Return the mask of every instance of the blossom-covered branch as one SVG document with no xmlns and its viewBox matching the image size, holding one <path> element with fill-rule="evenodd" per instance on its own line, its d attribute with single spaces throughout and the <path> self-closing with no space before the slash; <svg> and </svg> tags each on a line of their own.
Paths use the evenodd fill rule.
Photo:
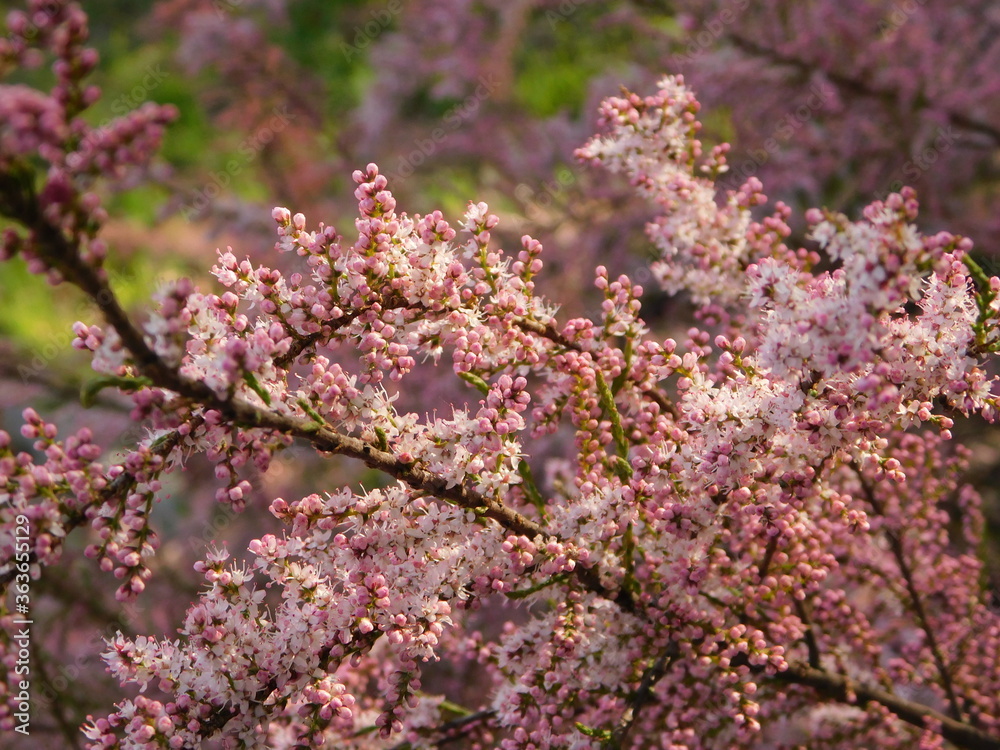
<svg viewBox="0 0 1000 750">
<path fill-rule="evenodd" d="M 499 218 L 473 202 L 455 227 L 440 213 L 402 213 L 376 164 L 355 172 L 356 240 L 281 207 L 274 209 L 276 265 L 257 265 L 230 248 L 218 252 L 215 293 L 181 280 L 159 289 L 154 309 L 141 321 L 126 313 L 102 270 L 101 203 L 90 189 L 96 178 L 143 165 L 170 112 L 156 110 L 120 129 L 125 142 L 89 157 L 82 143 L 107 143 L 83 124 L 86 22 L 75 5 L 34 1 L 31 10 L 45 33 L 21 33 L 4 53 L 19 64 L 33 43 L 65 73 L 50 94 L 18 89 L 12 118 L 0 128 L 0 210 L 12 223 L 3 248 L 55 283 L 72 283 L 94 301 L 104 321 L 75 324 L 76 346 L 91 353 L 98 376 L 83 396 L 111 386 L 128 395 L 148 435 L 108 470 L 88 430 L 59 441 L 57 427 L 29 409 L 22 432 L 37 453 L 15 452 L 10 436 L 0 432 L 0 525 L 31 518 L 31 573 L 47 576 L 71 530 L 89 524 L 95 537 L 86 552 L 119 578 L 121 600 L 142 596 L 158 541 L 152 517 L 164 477 L 195 453 L 214 463 L 218 502 L 245 510 L 249 467 L 262 472 L 293 442 L 360 461 L 384 477 L 371 488 L 323 487 L 299 499 L 271 498 L 269 509 L 285 533 L 260 533 L 241 560 L 215 548 L 194 564 L 206 584 L 179 624 L 180 638 L 115 635 L 104 656 L 112 674 L 141 691 L 83 727 L 92 747 L 196 747 L 215 738 L 231 745 L 379 748 L 428 745 L 453 733 L 507 749 L 607 747 L 744 748 L 807 742 L 814 747 L 1000 747 L 1000 623 L 978 581 L 983 523 L 978 494 L 959 483 L 968 456 L 948 443 L 958 414 L 995 417 L 997 399 L 984 361 L 997 349 L 1000 281 L 967 262 L 971 242 L 946 233 L 925 237 L 915 229 L 916 197 L 906 189 L 868 207 L 860 221 L 817 208 L 806 214 L 812 247 L 790 248 L 787 206 L 755 216 L 766 199 L 757 180 L 720 194 L 716 181 L 728 170 L 725 145 L 702 152 L 696 100 L 681 78 L 667 77 L 651 97 L 626 92 L 601 106 L 602 133 L 578 152 L 583 159 L 622 175 L 662 213 L 647 229 L 659 253 L 653 274 L 667 291 L 688 293 L 701 323 L 681 341 L 656 336 L 641 317 L 643 288 L 598 266 L 593 283 L 604 299 L 599 315 L 560 321 L 555 306 L 535 293 L 543 247 L 528 235 L 510 255 L 491 242 Z M 450 412 L 422 414 L 399 409 L 399 395 L 421 369 L 437 367 L 454 387 Z M 440 660 L 467 666 L 489 685 L 478 705 L 458 709 L 425 664 Z M 513 602 L 526 605 L 497 635 L 478 630 L 476 612 L 500 613 Z M 0 539 L 0 573 L 9 584 L 16 546 L 10 533 Z M 1 643 L 12 666 L 9 632 Z"/>
</svg>

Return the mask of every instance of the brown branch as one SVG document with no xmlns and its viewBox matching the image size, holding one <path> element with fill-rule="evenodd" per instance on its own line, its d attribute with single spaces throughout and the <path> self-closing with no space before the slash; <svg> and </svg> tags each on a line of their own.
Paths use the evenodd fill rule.
<svg viewBox="0 0 1000 750">
<path fill-rule="evenodd" d="M 950 712 L 955 719 L 962 720 L 963 716 L 951 677 L 951 672 L 946 663 L 915 583 L 912 571 L 907 560 L 902 540 L 893 529 L 885 528 L 885 534 L 889 542 L 891 552 L 900 571 L 917 620 L 927 639 L 927 644 L 942 682 L 948 700 Z M 880 517 L 885 517 L 884 506 L 877 497 L 874 489 L 857 467 L 853 467 L 865 493 L 866 498 L 873 509 Z"/>
<path fill-rule="evenodd" d="M 800 663 L 791 663 L 786 670 L 773 675 L 775 680 L 810 687 L 825 696 L 850 705 L 863 706 L 871 701 L 887 708 L 900 719 L 918 728 L 926 728 L 928 720 L 941 724 L 941 735 L 951 743 L 968 750 L 1000 750 L 1000 740 L 964 722 L 945 715 L 926 706 L 900 697 L 879 688 L 856 683 L 841 675 L 835 674 Z"/>
<path fill-rule="evenodd" d="M 57 269 L 67 281 L 78 287 L 95 301 L 107 321 L 116 331 L 141 372 L 157 387 L 171 391 L 206 408 L 217 410 L 235 425 L 272 430 L 308 441 L 319 451 L 346 456 L 360 460 L 370 467 L 402 481 L 412 488 L 449 501 L 493 520 L 512 533 L 529 537 L 552 538 L 556 535 L 492 497 L 488 497 L 463 484 L 449 487 L 444 479 L 412 463 L 404 462 L 390 452 L 381 450 L 361 439 L 320 426 L 309 417 L 296 417 L 277 413 L 235 398 L 224 398 L 204 383 L 187 377 L 168 364 L 149 346 L 140 330 L 134 325 L 103 275 L 81 259 L 76 247 L 42 217 L 36 206 L 34 211 L 21 218 L 35 233 L 37 241 L 35 250 L 49 266 Z M 635 613 L 637 604 L 625 588 L 615 592 L 605 589 L 598 572 L 578 565 L 573 572 L 586 589 L 616 602 L 626 611 Z"/>
<path fill-rule="evenodd" d="M 786 65 L 806 74 L 818 69 L 832 82 L 844 90 L 862 97 L 879 99 L 895 104 L 900 104 L 900 94 L 896 90 L 877 87 L 865 80 L 824 68 L 817 64 L 798 57 L 780 52 L 734 32 L 729 32 L 727 36 L 737 48 L 751 55 L 764 58 L 781 65 Z M 973 118 L 963 113 L 947 108 L 942 110 L 951 124 L 957 127 L 987 136 L 1000 146 L 1000 129 L 990 124 Z"/>
<path fill-rule="evenodd" d="M 673 662 L 679 654 L 679 649 L 675 641 L 671 641 L 661 655 L 654 664 L 644 671 L 639 686 L 631 697 L 627 707 L 610 738 L 604 745 L 605 750 L 621 750 L 624 746 L 630 732 L 644 707 L 648 704 L 652 696 L 652 690 L 655 686 L 668 672 Z"/>
<path fill-rule="evenodd" d="M 803 623 L 805 627 L 804 641 L 806 645 L 808 654 L 808 665 L 813 668 L 819 668 L 821 664 L 821 656 L 811 620 L 804 604 L 793 597 L 796 614 Z"/>
<path fill-rule="evenodd" d="M 778 536 L 774 535 L 768 541 L 763 558 L 761 561 L 758 572 L 758 579 L 761 583 L 768 574 L 770 566 L 777 548 Z"/>
<path fill-rule="evenodd" d="M 242 400 L 222 398 L 203 383 L 186 378 L 165 362 L 150 348 L 140 330 L 132 323 L 101 273 L 84 263 L 75 248 L 59 231 L 42 218 L 36 202 L 17 218 L 35 231 L 35 253 L 93 299 L 132 355 L 140 372 L 156 385 L 208 408 L 217 410 L 235 425 L 273 430 L 309 441 L 319 450 L 353 457 L 406 483 L 410 487 L 456 503 L 497 522 L 510 531 L 528 536 L 554 537 L 538 523 L 464 485 L 448 487 L 442 478 L 358 439 L 318 425 L 310 419 L 295 417 L 264 410 Z M 906 722 L 922 728 L 928 718 L 941 724 L 943 737 L 968 750 L 1000 750 L 1000 741 L 961 721 L 877 688 L 851 684 L 845 677 L 802 664 L 793 664 L 773 677 L 779 681 L 811 687 L 829 697 L 850 704 L 880 703 Z M 626 590 L 613 591 L 604 587 L 596 570 L 577 567 L 573 573 L 586 589 L 617 604 L 622 610 L 642 616 L 632 595 Z M 202 725 L 207 730 L 221 729 L 237 713 L 234 708 L 222 708 Z M 277 686 L 275 677 L 255 694 L 255 701 L 264 702 Z M 545 334 L 567 340 L 555 330 L 530 321 L 529 331 L 541 326 Z M 9 209 L 7 199 L 4 180 L 0 178 L 0 209 Z M 651 690 L 656 670 L 643 675 Z M 321 664 L 329 659 L 331 648 L 320 653 Z"/>
</svg>

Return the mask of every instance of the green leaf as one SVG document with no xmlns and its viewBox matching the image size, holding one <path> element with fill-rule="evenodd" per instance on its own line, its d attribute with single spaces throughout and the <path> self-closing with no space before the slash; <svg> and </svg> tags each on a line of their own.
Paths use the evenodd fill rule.
<svg viewBox="0 0 1000 750">
<path fill-rule="evenodd" d="M 625 363 L 621 373 L 614 379 L 611 385 L 611 390 L 613 395 L 617 395 L 626 382 L 630 370 L 633 357 L 633 349 L 632 338 L 630 337 L 625 340 L 623 352 Z"/>
<path fill-rule="evenodd" d="M 614 456 L 611 461 L 611 467 L 613 472 L 624 482 L 628 482 L 633 475 L 633 470 L 629 462 L 620 456 Z"/>
<path fill-rule="evenodd" d="M 589 737 L 597 739 L 603 742 L 607 742 L 612 738 L 612 734 L 609 730 L 603 729 L 597 729 L 589 727 L 577 721 L 575 725 L 580 732 Z"/>
<path fill-rule="evenodd" d="M 100 376 L 84 383 L 81 389 L 80 403 L 86 408 L 93 406 L 100 391 L 109 387 L 114 387 L 124 392 L 133 392 L 145 388 L 152 387 L 153 383 L 150 379 L 143 376 L 138 377 L 122 376 Z"/>
<path fill-rule="evenodd" d="M 478 389 L 485 395 L 489 393 L 489 385 L 481 377 L 470 372 L 458 372 L 458 376 Z"/>
<path fill-rule="evenodd" d="M 970 254 L 966 253 L 962 257 L 963 262 L 969 270 L 970 274 L 981 288 L 981 291 L 988 293 L 990 290 L 990 279 L 980 264 L 976 262 Z"/>
<path fill-rule="evenodd" d="M 266 405 L 271 406 L 271 401 L 270 394 L 261 386 L 252 372 L 247 371 L 244 375 L 244 380 L 249 387 L 263 400 Z"/>
<path fill-rule="evenodd" d="M 445 699 L 439 705 L 440 709 L 456 714 L 462 717 L 471 715 L 473 711 L 465 707 Z"/>
<path fill-rule="evenodd" d="M 568 579 L 568 574 L 561 573 L 546 580 L 527 589 L 520 590 L 509 592 L 505 594 L 509 599 L 517 600 L 525 598 L 532 594 L 564 581 Z"/>
<path fill-rule="evenodd" d="M 621 422 L 621 418 L 614 401 L 614 395 L 608 386 L 601 370 L 595 367 L 596 383 L 601 405 L 605 416 L 611 421 L 612 433 L 620 458 L 624 460 L 628 454 L 628 446 Z M 628 474 L 631 475 L 631 467 L 628 467 Z M 619 469 L 614 469 L 618 473 Z"/>
<path fill-rule="evenodd" d="M 530 466 L 527 461 L 522 458 L 518 464 L 518 472 L 522 479 L 522 489 L 530 502 L 541 512 L 545 509 L 545 502 L 536 485 L 533 476 Z"/>
<path fill-rule="evenodd" d="M 315 426 L 308 430 L 311 432 L 315 431 L 322 427 L 326 427 L 326 423 L 320 414 L 315 411 L 305 399 L 299 398 L 296 402 L 311 419 L 312 419 Z"/>
</svg>

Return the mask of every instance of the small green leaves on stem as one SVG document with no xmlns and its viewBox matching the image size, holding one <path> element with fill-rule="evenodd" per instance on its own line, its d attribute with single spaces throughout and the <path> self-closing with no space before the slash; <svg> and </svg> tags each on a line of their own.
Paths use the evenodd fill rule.
<svg viewBox="0 0 1000 750">
<path fill-rule="evenodd" d="M 623 459 L 627 459 L 628 451 L 628 446 L 621 422 L 621 418 L 614 401 L 614 396 L 601 371 L 596 366 L 594 370 L 601 406 L 605 415 L 611 422 L 612 433 L 619 456 Z"/>
<path fill-rule="evenodd" d="M 621 372 L 613 381 L 611 385 L 611 390 L 613 395 L 617 395 L 627 380 L 629 371 L 631 367 L 633 355 L 633 339 L 630 337 L 625 340 L 623 348 L 623 352 L 625 364 Z"/>
<path fill-rule="evenodd" d="M 968 253 L 961 257 L 975 282 L 976 290 L 974 297 L 978 311 L 977 320 L 973 325 L 976 347 L 980 352 L 993 352 L 1000 351 L 1000 340 L 990 340 L 990 330 L 996 328 L 996 319 L 998 315 L 992 306 L 997 297 L 997 293 L 994 289 L 990 279 L 982 268 Z M 994 323 L 990 324 L 992 318 Z"/>
<path fill-rule="evenodd" d="M 596 729 L 585 725 L 576 721 L 575 726 L 580 732 L 589 737 L 604 742 L 609 742 L 612 738 L 612 734 L 610 730 L 602 729 Z"/>
<path fill-rule="evenodd" d="M 479 376 L 473 373 L 464 371 L 457 373 L 459 377 L 472 385 L 485 395 L 489 393 L 489 385 Z"/>
<path fill-rule="evenodd" d="M 612 471 L 624 482 L 628 482 L 633 474 L 633 470 L 628 461 L 620 456 L 614 456 L 611 462 Z"/>
<path fill-rule="evenodd" d="M 267 406 L 271 406 L 271 399 L 270 395 L 260 384 L 252 372 L 247 371 L 244 375 L 244 380 L 248 386 L 262 399 Z"/>
<path fill-rule="evenodd" d="M 518 472 L 522 479 L 521 487 L 528 500 L 542 513 L 545 507 L 545 502 L 539 491 L 535 482 L 533 476 L 530 466 L 527 461 L 522 458 L 518 464 Z"/>
<path fill-rule="evenodd" d="M 298 406 L 310 417 L 316 426 L 316 430 L 326 426 L 326 422 L 319 413 L 314 410 L 305 399 L 299 398 L 297 401 Z"/>
<path fill-rule="evenodd" d="M 89 380 L 81 387 L 80 402 L 86 409 L 93 406 L 100 391 L 109 387 L 114 387 L 124 392 L 130 393 L 145 388 L 152 387 L 153 383 L 149 378 L 143 377 L 104 375 Z"/>
<path fill-rule="evenodd" d="M 518 600 L 523 599 L 535 593 L 551 586 L 563 583 L 569 579 L 568 573 L 560 573 L 527 589 L 525 589 L 508 592 L 505 594 L 509 599 Z"/>
</svg>

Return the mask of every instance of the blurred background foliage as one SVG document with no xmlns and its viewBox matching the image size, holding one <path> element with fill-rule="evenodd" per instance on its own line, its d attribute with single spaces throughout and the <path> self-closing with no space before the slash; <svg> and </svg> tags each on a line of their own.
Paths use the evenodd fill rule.
<svg viewBox="0 0 1000 750">
<path fill-rule="evenodd" d="M 997 11 L 988 3 L 927 1 L 912 11 L 885 0 L 789 3 L 532 0 L 129 0 L 113 3 L 83 2 L 102 61 L 93 79 L 105 95 L 85 116 L 96 125 L 150 101 L 175 104 L 181 116 L 168 130 L 160 163 L 148 176 L 107 195 L 112 270 L 124 299 L 139 304 L 161 279 L 188 274 L 204 280 L 218 245 L 259 257 L 271 238 L 270 206 L 280 204 L 340 227 L 349 227 L 353 214 L 351 171 L 374 159 L 390 177 L 403 211 L 443 210 L 454 219 L 470 199 L 487 200 L 502 217 L 501 238 L 509 249 L 525 231 L 544 240 L 550 267 L 542 286 L 557 301 L 561 289 L 590 289 L 589 268 L 599 262 L 631 275 L 644 266 L 649 250 L 641 229 L 651 211 L 632 200 L 624 186 L 575 164 L 571 153 L 595 130 L 597 102 L 623 85 L 648 89 L 664 72 L 684 72 L 703 100 L 706 141 L 732 140 L 735 174 L 759 173 L 769 193 L 798 207 L 825 205 L 854 212 L 898 183 L 915 182 L 926 199 L 926 227 L 969 232 L 990 255 L 991 232 L 1000 225 L 995 197 L 1000 108 L 982 95 L 1000 90 L 996 47 Z M 0 334 L 20 355 L 31 354 L 65 330 L 80 302 L 69 295 L 55 299 L 16 263 L 0 268 Z M 925 165 L 918 159 L 938 128 L 962 120 L 984 127 L 959 128 L 958 143 Z M 810 86 L 825 85 L 832 93 L 801 122 L 792 120 Z M 911 57 L 945 51 L 934 72 L 910 64 Z M 585 295 L 565 303 L 572 316 L 589 310 Z M 945 79 L 968 91 L 935 97 Z M 21 74 L 27 83 L 42 83 L 46 70 Z M 670 305 L 650 291 L 652 306 Z"/>
<path fill-rule="evenodd" d="M 226 103 L 217 90 L 226 85 L 225 72 L 207 66 L 192 74 L 180 57 L 184 26 L 158 24 L 157 6 L 181 5 L 147 0 L 126 0 L 113 3 L 83 2 L 91 22 L 91 40 L 102 60 L 92 80 L 105 94 L 85 115 L 96 126 L 141 105 L 147 98 L 176 106 L 181 116 L 169 128 L 161 153 L 163 164 L 150 180 L 109 195 L 106 202 L 115 239 L 108 265 L 122 300 L 140 310 L 159 280 L 182 275 L 206 276 L 216 243 L 209 236 L 220 228 L 205 220 L 177 227 L 165 205 L 222 171 L 231 160 L 246 160 L 239 150 L 253 134 L 249 121 L 224 116 Z M 379 15 L 387 3 L 362 0 L 303 0 L 288 3 L 275 23 L 275 5 L 235 1 L 184 4 L 179 13 L 204 13 L 225 22 L 252 22 L 269 49 L 281 49 L 297 75 L 310 78 L 308 115 L 318 121 L 311 137 L 332 151 L 350 129 L 350 119 L 376 75 L 370 53 L 380 35 L 394 30 L 399 18 Z M 580 32 L 604 14 L 596 6 L 581 16 L 578 24 L 537 24 L 518 51 L 514 99 L 529 116 L 547 117 L 568 110 L 581 117 L 592 77 L 628 65 L 631 38 L 624 28 Z M 83 304 L 74 291 L 54 296 L 42 278 L 28 274 L 20 262 L 0 265 L 0 333 L 22 358 L 34 356 L 47 342 L 59 339 Z M 474 176 L 479 165 L 446 164 L 436 168 L 432 162 L 427 171 L 436 170 L 427 199 L 458 213 L 478 192 Z M 269 223 L 267 207 L 284 201 L 269 188 L 278 177 L 266 171 L 282 167 L 261 161 L 247 165 L 226 188 L 225 197 L 261 207 L 260 223 Z M 358 161 L 333 174 L 323 190 L 339 210 L 337 216 L 314 217 L 343 222 L 353 216 L 351 170 L 364 165 Z M 458 98 L 429 96 L 426 90 L 409 97 L 405 103 L 413 120 L 436 121 L 462 101 Z M 84 377 L 89 364 L 66 347 L 56 365 L 84 369 L 75 376 Z M 46 69 L 19 74 L 22 82 L 42 87 L 49 76 Z M 147 91 L 142 80 L 149 70 L 163 78 Z M 302 80 L 293 80 L 290 87 L 303 92 Z"/>
</svg>

